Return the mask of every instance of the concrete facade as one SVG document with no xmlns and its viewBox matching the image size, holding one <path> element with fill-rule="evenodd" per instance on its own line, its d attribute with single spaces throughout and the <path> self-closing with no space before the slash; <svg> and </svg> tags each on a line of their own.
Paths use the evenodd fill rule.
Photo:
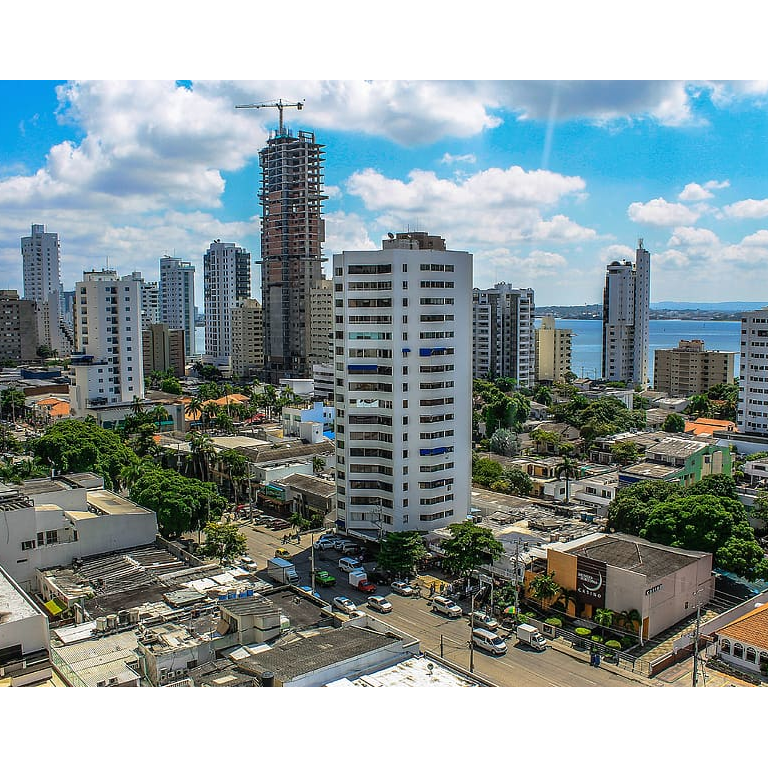
<svg viewBox="0 0 768 768">
<path fill-rule="evenodd" d="M 741 324 L 741 344 L 738 413 L 737 418 L 739 432 L 754 436 L 768 437 L 768 308 L 743 313 Z"/>
<path fill-rule="evenodd" d="M 472 256 L 466 252 L 446 250 L 442 239 L 423 233 L 398 234 L 384 243 L 381 251 L 347 251 L 334 255 L 336 443 L 337 525 L 353 534 L 376 537 L 390 531 L 430 530 L 465 518 L 470 506 L 470 469 L 471 413 L 465 405 L 471 401 L 471 307 Z"/>
<path fill-rule="evenodd" d="M 143 371 L 146 379 L 155 371 L 164 372 L 170 369 L 179 380 L 185 376 L 185 368 L 186 362 L 184 346 L 184 332 L 182 328 L 171 329 L 164 323 L 152 323 L 146 330 L 142 331 L 143 361 Z"/>
<path fill-rule="evenodd" d="M 238 306 L 233 309 L 231 322 L 232 332 L 232 375 L 239 377 L 252 377 L 263 368 L 264 356 L 264 332 L 262 307 L 256 299 L 244 299 Z"/>
<path fill-rule="evenodd" d="M 0 361 L 9 361 L 15 363 L 29 363 L 40 360 L 36 352 L 40 344 L 38 324 L 38 307 L 35 301 L 19 298 L 16 290 L 0 290 Z"/>
<path fill-rule="evenodd" d="M 472 374 L 474 378 L 491 378 L 508 377 L 516 380 L 519 386 L 533 388 L 535 381 L 535 362 L 534 293 L 532 288 L 515 288 L 504 282 L 496 284 L 491 290 L 472 289 Z"/>
<path fill-rule="evenodd" d="M 535 331 L 536 382 L 555 382 L 564 381 L 566 376 L 571 370 L 572 341 L 573 331 L 566 328 L 557 328 L 554 316 L 548 315 L 542 318 L 540 327 Z"/>
<path fill-rule="evenodd" d="M 171 328 L 180 328 L 184 329 L 185 349 L 186 358 L 190 358 L 196 354 L 195 345 L 195 294 L 194 285 L 195 267 L 189 262 L 185 262 L 178 258 L 165 255 L 160 260 L 160 280 L 159 284 L 160 306 L 160 320 Z"/>
<path fill-rule="evenodd" d="M 705 350 L 705 341 L 695 340 L 680 340 L 677 348 L 667 349 L 658 349 L 654 351 L 654 389 L 664 391 L 673 397 L 688 397 L 706 392 L 710 388 L 718 384 L 731 384 L 734 380 L 734 361 L 736 352 Z"/>
<path fill-rule="evenodd" d="M 640 238 L 636 252 L 636 261 L 634 265 L 629 260 L 622 263 L 615 261 L 608 265 L 604 288 L 603 307 L 602 375 L 604 379 L 646 386 L 648 381 L 649 327 L 650 301 L 650 255 Z"/>
</svg>

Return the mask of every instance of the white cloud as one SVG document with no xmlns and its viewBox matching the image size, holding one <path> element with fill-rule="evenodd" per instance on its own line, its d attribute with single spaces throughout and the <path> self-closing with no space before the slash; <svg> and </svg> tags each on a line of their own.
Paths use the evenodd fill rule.
<svg viewBox="0 0 768 768">
<path fill-rule="evenodd" d="M 651 262 L 652 266 L 652 270 L 659 267 L 665 267 L 675 269 L 683 269 L 689 267 L 691 263 L 690 257 L 682 251 L 675 249 L 668 250 L 653 254 Z"/>
<path fill-rule="evenodd" d="M 693 224 L 699 217 L 698 213 L 681 204 L 668 202 L 663 198 L 656 198 L 646 203 L 634 202 L 628 208 L 627 212 L 630 219 L 637 223 L 659 226 L 673 226 Z"/>
<path fill-rule="evenodd" d="M 714 196 L 709 190 L 696 183 L 688 183 L 678 197 L 679 200 L 687 202 L 698 201 L 708 199 Z"/>
<path fill-rule="evenodd" d="M 704 183 L 704 188 L 708 190 L 713 189 L 721 189 L 730 187 L 730 180 L 725 180 L 721 182 L 715 180 L 711 180 Z"/>
<path fill-rule="evenodd" d="M 326 237 L 323 251 L 329 256 L 342 251 L 371 250 L 381 248 L 381 242 L 375 243 L 368 231 L 366 222 L 359 215 L 340 212 L 325 214 Z M 330 273 L 330 268 L 325 267 L 326 274 Z"/>
<path fill-rule="evenodd" d="M 723 211 L 724 215 L 730 218 L 740 219 L 755 218 L 763 218 L 768 216 L 768 199 L 757 200 L 753 199 L 746 199 L 723 207 Z"/>
<path fill-rule="evenodd" d="M 441 164 L 451 164 L 462 163 L 475 164 L 477 160 L 475 155 L 471 153 L 462 155 L 453 155 L 445 152 L 440 161 Z"/>
<path fill-rule="evenodd" d="M 720 242 L 718 236 L 709 229 L 688 227 L 676 227 L 668 242 L 669 248 L 678 248 L 682 247 L 687 248 L 693 251 L 705 251 L 719 246 Z"/>
</svg>

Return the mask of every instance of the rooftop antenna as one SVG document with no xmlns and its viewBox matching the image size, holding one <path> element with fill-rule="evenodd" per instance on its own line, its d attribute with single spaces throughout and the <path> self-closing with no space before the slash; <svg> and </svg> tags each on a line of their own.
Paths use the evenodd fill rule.
<svg viewBox="0 0 768 768">
<path fill-rule="evenodd" d="M 235 105 L 235 109 L 241 109 L 273 107 L 278 109 L 279 113 L 279 135 L 284 135 L 284 131 L 283 110 L 288 107 L 295 107 L 299 110 L 303 109 L 304 101 L 292 103 L 283 102 L 280 100 L 269 102 L 253 104 L 247 104 Z"/>
</svg>

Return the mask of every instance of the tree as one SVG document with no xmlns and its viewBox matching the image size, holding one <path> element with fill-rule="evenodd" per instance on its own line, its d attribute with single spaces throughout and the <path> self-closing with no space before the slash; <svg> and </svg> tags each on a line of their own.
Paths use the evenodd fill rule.
<svg viewBox="0 0 768 768">
<path fill-rule="evenodd" d="M 477 484 L 489 488 L 501 479 L 503 472 L 503 468 L 500 463 L 486 457 L 479 457 L 476 453 L 473 457 L 472 468 L 472 481 Z"/>
<path fill-rule="evenodd" d="M 758 492 L 752 507 L 748 514 L 752 517 L 759 520 L 764 524 L 768 523 L 768 491 L 764 489 L 758 490 Z"/>
<path fill-rule="evenodd" d="M 526 496 L 531 494 L 534 486 L 532 478 L 522 470 L 517 467 L 510 467 L 503 470 L 502 479 L 508 483 L 510 488 L 510 492 L 522 496 Z"/>
<path fill-rule="evenodd" d="M 118 433 L 98 426 L 95 422 L 67 419 L 48 427 L 43 435 L 31 443 L 31 449 L 35 457 L 45 466 L 50 466 L 64 473 L 81 472 L 95 472 L 104 478 L 105 486 L 111 489 L 119 486 L 119 477 L 123 467 L 137 458 L 136 453 L 124 444 Z"/>
<path fill-rule="evenodd" d="M 670 413 L 665 419 L 662 426 L 663 432 L 674 433 L 683 433 L 685 430 L 685 420 L 679 413 Z"/>
<path fill-rule="evenodd" d="M 196 396 L 190 399 L 185 408 L 185 415 L 189 416 L 192 420 L 196 421 L 200 420 L 202 424 L 202 417 L 203 401 L 200 397 Z"/>
<path fill-rule="evenodd" d="M 552 404 L 553 400 L 552 390 L 547 386 L 543 385 L 539 385 L 534 389 L 533 396 L 534 401 L 546 406 L 550 406 Z"/>
<path fill-rule="evenodd" d="M 242 482 L 247 477 L 248 469 L 248 463 L 246 457 L 235 449 L 224 449 L 218 453 L 217 458 L 226 469 L 228 473 L 229 481 L 234 494 L 234 502 L 236 506 L 238 502 L 238 488 Z"/>
<path fill-rule="evenodd" d="M 545 602 L 549 601 L 556 597 L 561 591 L 561 586 L 555 581 L 555 572 L 540 574 L 533 578 L 529 585 L 528 591 L 531 597 L 543 606 Z"/>
<path fill-rule="evenodd" d="M 206 539 L 198 551 L 205 557 L 217 557 L 220 564 L 227 560 L 231 560 L 247 552 L 247 540 L 244 534 L 240 533 L 236 524 L 223 522 L 210 522 L 205 527 L 204 531 Z"/>
<path fill-rule="evenodd" d="M 42 363 L 47 359 L 54 356 L 54 351 L 48 344 L 43 344 L 38 346 L 36 350 L 36 354 Z"/>
<path fill-rule="evenodd" d="M 169 377 L 163 378 L 160 386 L 162 391 L 169 394 L 178 395 L 182 395 L 182 388 L 178 379 L 170 375 Z"/>
<path fill-rule="evenodd" d="M 314 475 L 319 475 L 322 471 L 326 464 L 325 460 L 322 456 L 316 455 L 312 457 L 312 467 Z"/>
<path fill-rule="evenodd" d="M 382 541 L 378 558 L 378 563 L 381 568 L 398 576 L 408 577 L 414 573 L 417 565 L 428 554 L 420 534 L 415 531 L 389 532 Z"/>
<path fill-rule="evenodd" d="M 13 386 L 9 386 L 0 393 L 0 412 L 5 416 L 10 416 L 15 423 L 17 416 L 23 417 L 26 409 L 26 399 L 23 391 Z"/>
<path fill-rule="evenodd" d="M 692 396 L 686 409 L 686 412 L 695 419 L 701 417 L 706 417 L 710 415 L 711 405 L 709 399 L 706 394 L 701 394 Z"/>
<path fill-rule="evenodd" d="M 465 521 L 449 525 L 450 538 L 442 542 L 441 547 L 444 553 L 443 562 L 445 568 L 450 572 L 466 577 L 474 569 L 484 562 L 490 562 L 504 554 L 503 544 L 495 539 L 490 529 L 478 525 L 471 521 Z"/>
<path fill-rule="evenodd" d="M 573 459 L 564 456 L 560 463 L 555 469 L 556 478 L 560 479 L 564 474 L 566 483 L 566 491 L 565 502 L 569 504 L 570 498 L 570 479 L 572 478 L 576 479 L 579 475 L 578 463 Z"/>
<path fill-rule="evenodd" d="M 629 440 L 614 443 L 611 447 L 611 456 L 613 461 L 623 466 L 631 464 L 637 461 L 640 455 L 639 446 L 634 442 Z"/>
<path fill-rule="evenodd" d="M 510 457 L 519 454 L 520 450 L 520 442 L 517 434 L 509 429 L 499 428 L 493 434 L 490 439 L 490 450 L 496 454 Z"/>
<path fill-rule="evenodd" d="M 210 437 L 204 434 L 192 434 L 189 441 L 198 477 L 204 481 L 208 480 L 210 461 L 216 452 Z"/>
<path fill-rule="evenodd" d="M 608 629 L 613 623 L 616 614 L 612 610 L 603 608 L 597 608 L 595 612 L 594 619 L 595 622 L 604 629 Z"/>
<path fill-rule="evenodd" d="M 163 469 L 154 463 L 146 462 L 143 466 L 144 470 L 130 488 L 129 498 L 136 503 L 156 512 L 160 534 L 167 537 L 176 537 L 187 531 L 201 530 L 207 523 L 220 518 L 227 506 L 227 500 L 219 494 L 215 485 L 192 478 L 185 477 L 175 470 Z"/>
</svg>

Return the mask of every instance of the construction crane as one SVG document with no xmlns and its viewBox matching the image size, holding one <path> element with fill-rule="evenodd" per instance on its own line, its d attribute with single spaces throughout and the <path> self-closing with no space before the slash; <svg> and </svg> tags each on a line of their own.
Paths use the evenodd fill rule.
<svg viewBox="0 0 768 768">
<path fill-rule="evenodd" d="M 304 101 L 293 103 L 285 103 L 280 100 L 271 102 L 254 104 L 249 104 L 235 105 L 235 108 L 239 109 L 273 107 L 277 108 L 279 112 L 279 135 L 283 135 L 284 131 L 283 112 L 284 108 L 289 107 L 295 107 L 300 111 L 303 107 Z"/>
</svg>

